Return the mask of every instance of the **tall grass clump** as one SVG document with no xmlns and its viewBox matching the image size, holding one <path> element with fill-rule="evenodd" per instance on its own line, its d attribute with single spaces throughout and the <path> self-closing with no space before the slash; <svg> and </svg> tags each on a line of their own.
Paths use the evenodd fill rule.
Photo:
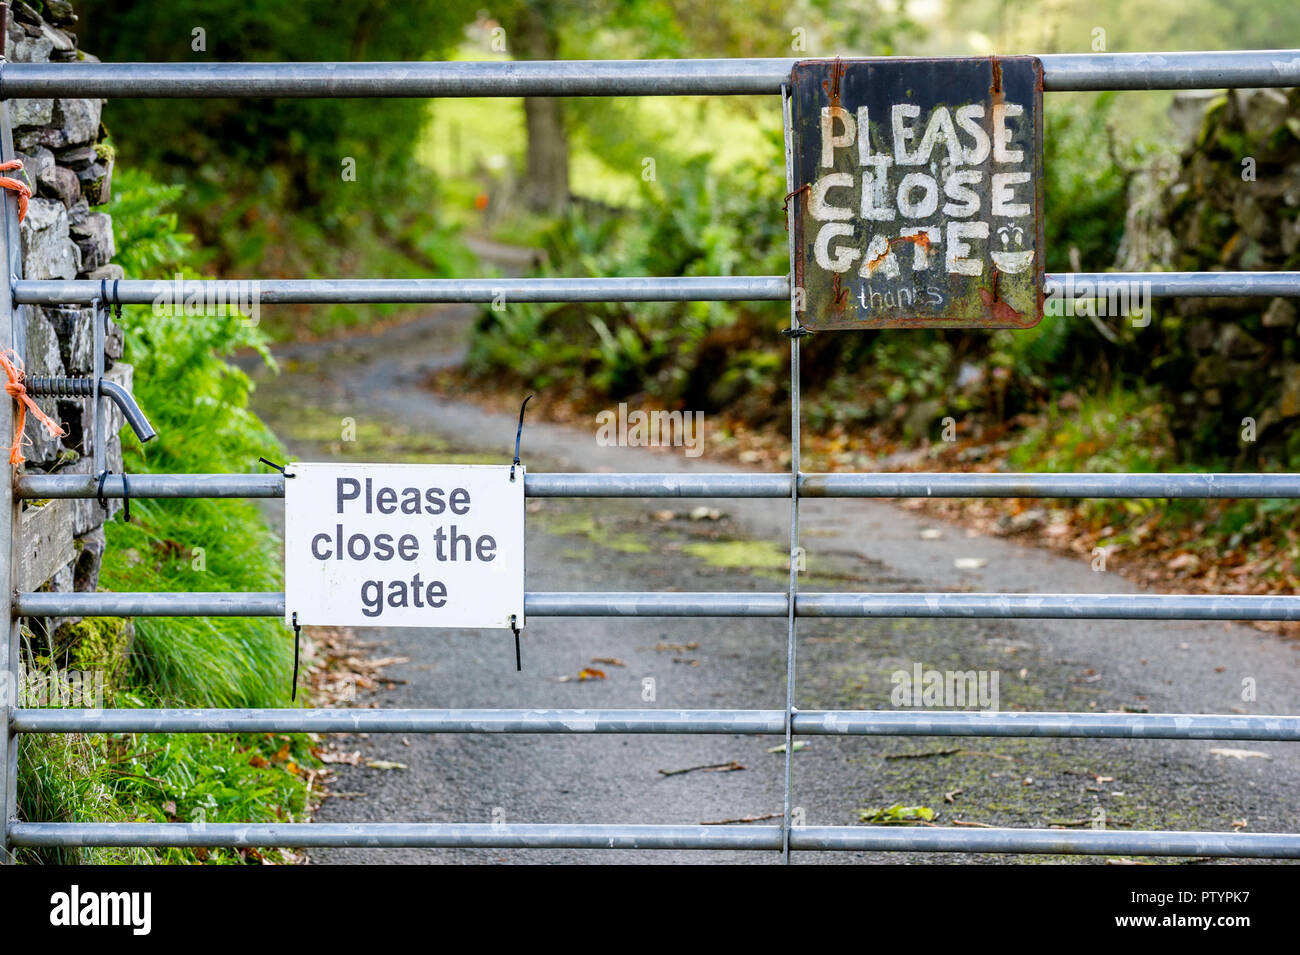
<svg viewBox="0 0 1300 955">
<path fill-rule="evenodd" d="M 277 439 L 247 407 L 251 386 L 247 375 L 224 360 L 238 347 L 266 348 L 257 326 L 241 315 L 186 315 L 147 306 L 125 309 L 125 360 L 134 366 L 135 394 L 158 430 L 158 438 L 142 447 L 124 432 L 126 472 L 201 473 L 246 472 L 257 467 L 257 457 L 278 453 Z M 198 499 L 133 502 L 131 524 L 115 520 L 107 526 L 108 547 L 101 579 L 107 590 L 267 591 L 281 589 L 280 543 L 251 501 Z M 291 675 L 292 646 L 282 625 L 266 618 L 139 618 L 131 661 L 139 686 L 147 687 L 163 702 L 195 706 L 282 706 Z M 175 216 L 163 210 L 175 197 L 175 187 L 160 186 L 142 175 L 126 173 L 111 207 L 120 246 L 117 259 L 130 275 L 161 276 L 190 271 L 190 236 L 178 232 Z"/>
</svg>

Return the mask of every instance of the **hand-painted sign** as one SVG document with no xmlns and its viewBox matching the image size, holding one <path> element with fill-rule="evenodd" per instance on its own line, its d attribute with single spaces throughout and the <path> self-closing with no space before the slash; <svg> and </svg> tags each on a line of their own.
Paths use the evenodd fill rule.
<svg viewBox="0 0 1300 955">
<path fill-rule="evenodd" d="M 957 327 L 1024 328 L 1035 326 L 1043 315 L 1042 65 L 1035 57 L 968 59 L 895 59 L 804 61 L 793 68 L 791 113 L 795 224 L 793 271 L 795 304 L 808 328 Z"/>
<path fill-rule="evenodd" d="M 505 628 L 524 625 L 524 469 L 492 466 L 292 463 L 285 470 L 285 516 L 286 622 L 340 626 Z"/>
</svg>

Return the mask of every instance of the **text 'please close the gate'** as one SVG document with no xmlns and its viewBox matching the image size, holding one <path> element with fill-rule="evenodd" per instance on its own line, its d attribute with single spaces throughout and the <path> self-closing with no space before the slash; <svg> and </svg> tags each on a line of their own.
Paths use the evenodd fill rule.
<svg viewBox="0 0 1300 955">
<path fill-rule="evenodd" d="M 303 625 L 498 628 L 523 625 L 524 547 L 524 469 L 492 466 L 294 463 L 286 468 L 285 495 L 286 620 Z"/>
</svg>

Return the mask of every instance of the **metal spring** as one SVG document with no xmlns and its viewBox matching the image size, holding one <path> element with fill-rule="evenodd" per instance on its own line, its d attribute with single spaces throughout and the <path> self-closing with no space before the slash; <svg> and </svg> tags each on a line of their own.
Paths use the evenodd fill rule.
<svg viewBox="0 0 1300 955">
<path fill-rule="evenodd" d="M 93 398 L 95 394 L 95 379 L 90 377 L 54 377 L 36 376 L 25 380 L 26 391 L 34 397 L 80 397 Z M 143 443 L 155 438 L 157 434 L 130 392 L 115 382 L 101 379 L 100 390 L 101 396 L 111 400 L 122 412 L 126 421 Z"/>
<path fill-rule="evenodd" d="M 94 393 L 94 379 L 90 377 L 33 377 L 25 379 L 27 393 L 37 397 L 92 397 Z"/>
</svg>

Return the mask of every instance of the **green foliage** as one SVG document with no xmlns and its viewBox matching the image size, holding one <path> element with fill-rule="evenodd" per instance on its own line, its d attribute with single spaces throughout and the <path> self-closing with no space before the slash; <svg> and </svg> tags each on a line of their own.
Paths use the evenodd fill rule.
<svg viewBox="0 0 1300 955">
<path fill-rule="evenodd" d="M 467 362 L 472 372 L 489 376 L 507 370 L 532 387 L 569 385 L 599 396 L 621 396 L 645 389 L 666 402 L 689 400 L 708 403 L 716 385 L 716 367 L 703 361 L 711 337 L 735 324 L 740 316 L 779 322 L 781 306 L 740 307 L 723 302 L 538 306 L 511 304 L 503 310 L 486 309 L 477 325 Z M 670 183 L 646 183 L 642 208 L 635 214 L 611 216 L 574 209 L 547 236 L 548 274 L 605 276 L 761 274 L 784 270 L 786 242 L 777 195 L 781 194 L 780 170 L 756 163 L 734 167 L 723 177 L 711 168 L 706 155 L 685 160 Z M 749 372 L 730 369 L 724 383 L 732 386 L 771 362 L 750 353 L 743 360 Z"/>
<path fill-rule="evenodd" d="M 170 210 L 183 194 L 183 187 L 164 185 L 133 169 L 120 169 L 115 171 L 111 204 L 106 209 L 113 216 L 114 235 L 117 251 L 114 259 L 130 277 L 163 274 L 193 257 L 192 236 L 180 230 L 177 213 Z"/>
<path fill-rule="evenodd" d="M 899 803 L 888 807 L 859 810 L 859 818 L 864 822 L 872 824 L 906 824 L 914 822 L 928 822 L 933 821 L 935 814 L 931 808 L 924 806 L 904 806 Z"/>
<path fill-rule="evenodd" d="M 196 162 L 222 171 L 228 187 L 253 181 L 266 168 L 279 167 L 291 176 L 290 192 L 302 203 L 342 203 L 346 197 L 325 187 L 340 180 L 340 160 L 354 156 L 365 171 L 353 185 L 352 203 L 368 191 L 373 199 L 405 172 L 411 146 L 423 122 L 423 104 L 417 99 L 280 98 L 260 101 L 196 99 L 168 101 L 165 110 L 154 100 L 114 100 L 106 115 L 125 165 L 192 172 Z M 452 0 L 408 0 L 402 3 L 341 4 L 315 0 L 287 4 L 272 0 L 193 0 L 184 4 L 149 0 L 78 0 L 82 45 L 106 61 L 222 62 L 418 60 L 437 55 L 459 40 L 461 28 L 474 14 L 474 4 Z"/>
<path fill-rule="evenodd" d="M 115 190 L 130 189 L 136 180 L 120 170 L 137 169 L 168 185 L 165 197 L 137 193 L 132 199 L 146 205 L 162 197 L 177 211 L 132 227 L 186 242 L 167 220 L 177 215 L 203 251 L 189 250 L 189 262 L 220 274 L 242 277 L 436 277 L 464 273 L 473 265 L 456 232 L 438 219 L 429 173 L 414 157 L 428 115 L 426 101 L 416 98 L 280 98 L 264 100 L 176 99 L 161 109 L 157 100 L 112 100 L 103 113 L 119 158 Z M 314 0 L 288 5 L 269 0 L 203 0 L 182 4 L 149 1 L 86 0 L 77 4 L 81 44 L 109 61 L 291 61 L 418 60 L 442 54 L 462 39 L 462 28 L 476 8 L 459 0 L 435 0 L 343 6 Z M 397 312 L 393 305 L 362 309 L 333 306 L 319 309 L 279 310 L 267 323 L 272 336 L 301 331 L 326 331 Z M 132 278 L 154 278 L 163 259 L 180 259 L 181 248 L 154 249 L 125 237 L 139 254 L 117 257 Z M 193 49 L 200 29 L 205 50 Z"/>
<path fill-rule="evenodd" d="M 1156 472 L 1169 469 L 1174 462 L 1168 410 L 1157 390 L 1148 388 L 1134 390 L 1115 388 L 1108 392 L 1070 401 L 1070 410 L 1064 410 L 1053 400 L 1043 422 L 1027 429 L 1007 458 L 1011 470 L 1118 473 L 1127 471 Z"/>
<path fill-rule="evenodd" d="M 1046 270 L 1056 272 L 1081 271 L 1105 271 L 1113 266 L 1124 229 L 1128 181 L 1143 149 L 1120 140 L 1114 129 L 1116 93 L 1108 92 L 1095 95 L 1054 98 L 1044 113 L 1044 169 L 1046 257 Z M 1077 254 L 1078 268 L 1071 263 L 1071 249 Z"/>
<path fill-rule="evenodd" d="M 248 409 L 249 378 L 225 360 L 237 347 L 265 348 L 263 336 L 252 322 L 237 313 L 185 315 L 181 309 L 134 307 L 124 309 L 125 360 L 134 366 L 135 394 L 159 433 L 154 441 L 142 447 L 123 431 L 125 464 L 129 472 L 198 473 L 244 472 L 256 467 L 257 457 L 278 453 L 278 441 Z M 115 521 L 108 525 L 109 545 L 102 574 L 105 587 L 123 590 L 274 590 L 281 576 L 278 543 L 251 502 L 207 500 L 136 501 L 131 524 Z M 285 630 L 272 620 L 248 618 L 140 618 L 133 659 L 142 682 L 162 699 L 197 706 L 265 706 L 281 700 L 291 664 Z M 174 233 L 175 221 L 165 207 L 175 194 L 136 172 L 109 208 L 119 233 L 120 256 L 127 261 L 146 262 L 170 272 L 187 272 L 188 237 Z"/>
</svg>

